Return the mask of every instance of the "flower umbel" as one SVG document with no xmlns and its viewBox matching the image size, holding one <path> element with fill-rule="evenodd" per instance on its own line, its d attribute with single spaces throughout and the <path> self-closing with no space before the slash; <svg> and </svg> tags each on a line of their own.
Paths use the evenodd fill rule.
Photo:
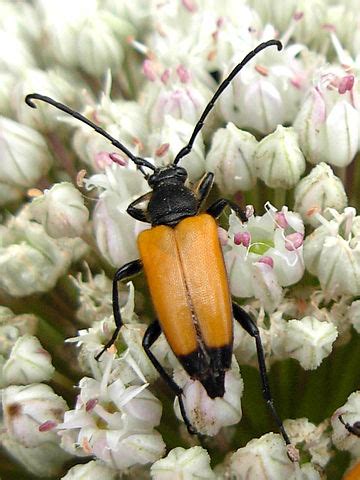
<svg viewBox="0 0 360 480">
<path fill-rule="evenodd" d="M 0 202 L 0 378 L 2 410 L 0 477 L 12 480 L 32 478 L 60 479 L 181 479 L 352 480 L 358 475 L 360 462 L 360 410 L 358 372 L 360 357 L 360 187 L 359 4 L 352 0 L 223 0 L 135 0 L 126 3 L 113 0 L 3 0 L 0 4 Z M 153 309 L 143 252 L 141 265 L 137 240 L 143 229 L 170 236 L 162 246 L 155 240 L 147 249 L 151 261 L 160 250 L 154 270 L 161 279 L 160 298 L 175 315 L 178 349 L 157 304 Z M 218 236 L 227 270 L 220 282 L 210 266 L 223 261 L 220 248 L 215 256 L 208 237 L 195 229 L 185 234 L 190 248 L 184 256 L 176 224 L 209 218 L 195 215 L 197 207 L 218 220 Z M 222 81 L 260 42 L 269 42 L 225 86 L 218 99 L 216 92 Z M 229 285 L 236 319 L 232 324 L 230 298 L 224 302 L 225 314 L 215 311 L 216 300 L 226 298 Z M 200 270 L 205 250 L 209 262 Z M 142 268 L 146 274 L 128 278 Z M 215 225 L 212 245 L 218 246 Z M 186 327 L 182 312 L 186 310 L 189 320 Z M 172 268 L 165 271 L 165 255 Z M 206 307 L 205 321 L 198 311 Z M 188 280 L 196 275 L 196 287 Z M 176 282 L 168 273 L 178 273 Z"/>
</svg>

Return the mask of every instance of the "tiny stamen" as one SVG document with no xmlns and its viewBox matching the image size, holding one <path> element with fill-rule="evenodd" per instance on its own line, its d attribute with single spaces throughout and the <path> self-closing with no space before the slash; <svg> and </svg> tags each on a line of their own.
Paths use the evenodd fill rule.
<svg viewBox="0 0 360 480">
<path fill-rule="evenodd" d="M 269 70 L 265 67 L 260 65 L 256 65 L 255 68 L 255 70 L 259 73 L 264 76 L 268 76 L 269 72 Z"/>
<path fill-rule="evenodd" d="M 144 61 L 142 67 L 143 72 L 147 79 L 151 81 L 155 81 L 157 77 L 154 67 L 153 63 L 151 60 L 147 59 L 145 60 Z"/>
<path fill-rule="evenodd" d="M 263 263 L 270 266 L 272 269 L 274 265 L 274 262 L 272 258 L 268 256 L 262 256 L 258 261 L 259 263 Z"/>
<path fill-rule="evenodd" d="M 53 429 L 57 426 L 57 423 L 51 420 L 47 420 L 49 421 L 46 421 L 40 425 L 39 424 L 38 430 L 41 432 L 45 432 L 49 431 Z"/>
<path fill-rule="evenodd" d="M 338 90 L 339 94 L 343 94 L 347 92 L 345 91 L 351 91 L 354 85 L 354 81 L 355 79 L 354 75 L 346 75 L 341 79 L 339 84 L 338 86 Z"/>
<path fill-rule="evenodd" d="M 188 83 L 190 79 L 190 75 L 188 70 L 187 69 L 184 65 L 179 65 L 176 70 L 177 73 L 179 78 L 182 83 Z"/>
<path fill-rule="evenodd" d="M 156 149 L 155 154 L 158 157 L 162 157 L 168 152 L 170 145 L 169 143 L 165 143 Z"/>
</svg>

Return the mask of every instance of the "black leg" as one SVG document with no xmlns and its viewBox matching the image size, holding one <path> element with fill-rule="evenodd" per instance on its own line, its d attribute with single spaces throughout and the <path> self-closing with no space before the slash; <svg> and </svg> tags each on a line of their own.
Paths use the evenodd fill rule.
<svg viewBox="0 0 360 480">
<path fill-rule="evenodd" d="M 278 414 L 275 408 L 269 385 L 266 369 L 264 352 L 258 328 L 251 318 L 240 306 L 233 302 L 233 311 L 234 317 L 239 323 L 251 336 L 255 338 L 257 353 L 260 375 L 261 379 L 263 396 L 278 427 L 287 445 L 291 444 L 290 440 L 286 432 L 281 419 Z"/>
<path fill-rule="evenodd" d="M 246 215 L 246 211 L 242 210 L 238 205 L 231 201 L 223 198 L 218 200 L 207 209 L 207 213 L 214 217 L 214 218 L 218 218 L 221 214 L 226 206 L 229 206 L 236 214 L 240 219 L 243 223 L 248 221 L 248 219 Z"/>
<path fill-rule="evenodd" d="M 149 218 L 147 214 L 147 206 L 149 201 L 151 197 L 151 192 L 148 192 L 137 199 L 130 204 L 126 210 L 129 215 L 134 218 L 140 221 L 145 222 L 151 223 Z"/>
<path fill-rule="evenodd" d="M 196 191 L 196 195 L 198 199 L 198 211 L 201 209 L 213 185 L 214 181 L 214 175 L 211 171 L 205 174 L 205 175 L 200 181 L 197 187 Z"/>
<path fill-rule="evenodd" d="M 197 434 L 196 430 L 192 426 L 186 414 L 185 408 L 183 403 L 182 396 L 183 391 L 174 381 L 168 374 L 151 351 L 151 347 L 161 334 L 161 329 L 158 320 L 156 320 L 151 324 L 149 325 L 144 335 L 142 344 L 145 351 L 153 365 L 169 387 L 175 394 L 178 397 L 180 410 L 185 423 L 189 433 L 192 434 Z"/>
<path fill-rule="evenodd" d="M 118 293 L 118 289 L 117 282 L 133 276 L 141 271 L 142 265 L 140 260 L 135 260 L 126 264 L 117 270 L 113 278 L 112 297 L 113 312 L 115 324 L 115 329 L 111 338 L 100 352 L 100 353 L 95 356 L 95 360 L 99 360 L 102 354 L 115 343 L 116 339 L 123 324 L 120 311 Z"/>
</svg>

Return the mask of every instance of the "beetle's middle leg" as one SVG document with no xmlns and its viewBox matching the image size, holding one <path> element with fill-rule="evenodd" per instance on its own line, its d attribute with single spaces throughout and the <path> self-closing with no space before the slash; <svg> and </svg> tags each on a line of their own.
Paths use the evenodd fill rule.
<svg viewBox="0 0 360 480">
<path fill-rule="evenodd" d="M 140 272 L 142 268 L 142 264 L 140 260 L 134 260 L 124 265 L 116 271 L 113 279 L 112 294 L 112 299 L 113 313 L 115 324 L 115 329 L 110 340 L 106 344 L 102 350 L 95 357 L 96 360 L 99 360 L 103 353 L 114 344 L 116 340 L 120 330 L 123 324 L 121 316 L 119 304 L 118 289 L 117 282 L 126 278 L 131 277 L 135 275 Z"/>
<path fill-rule="evenodd" d="M 183 392 L 182 388 L 177 385 L 176 383 L 166 371 L 151 351 L 151 347 L 159 337 L 161 333 L 161 328 L 158 320 L 156 320 L 149 325 L 144 335 L 142 344 L 145 351 L 153 365 L 160 375 L 164 380 L 169 387 L 175 394 L 178 398 L 180 410 L 185 423 L 189 433 L 192 434 L 197 434 L 196 430 L 195 430 L 187 416 L 183 402 L 182 396 Z"/>
<path fill-rule="evenodd" d="M 258 362 L 262 386 L 263 396 L 280 431 L 286 444 L 291 445 L 289 437 L 283 425 L 282 421 L 275 408 L 273 399 L 270 391 L 265 362 L 265 357 L 260 335 L 258 328 L 249 315 L 237 304 L 233 301 L 233 311 L 234 317 L 245 330 L 255 339 L 257 352 Z"/>
<path fill-rule="evenodd" d="M 241 209 L 237 204 L 227 199 L 221 198 L 214 202 L 206 211 L 209 214 L 214 218 L 218 218 L 221 214 L 226 206 L 228 206 L 234 211 L 238 218 L 243 222 L 247 222 L 248 218 L 246 214 L 246 210 Z"/>
</svg>

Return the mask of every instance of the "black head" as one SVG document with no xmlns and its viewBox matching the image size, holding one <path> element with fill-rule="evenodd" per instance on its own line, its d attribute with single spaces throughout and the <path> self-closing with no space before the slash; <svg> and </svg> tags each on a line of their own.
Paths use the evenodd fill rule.
<svg viewBox="0 0 360 480">
<path fill-rule="evenodd" d="M 152 174 L 151 174 L 147 180 L 149 185 L 152 189 L 156 189 L 159 186 L 165 182 L 168 183 L 176 183 L 185 184 L 187 177 L 187 171 L 182 167 L 172 164 L 171 164 L 159 169 L 158 169 Z"/>
</svg>

